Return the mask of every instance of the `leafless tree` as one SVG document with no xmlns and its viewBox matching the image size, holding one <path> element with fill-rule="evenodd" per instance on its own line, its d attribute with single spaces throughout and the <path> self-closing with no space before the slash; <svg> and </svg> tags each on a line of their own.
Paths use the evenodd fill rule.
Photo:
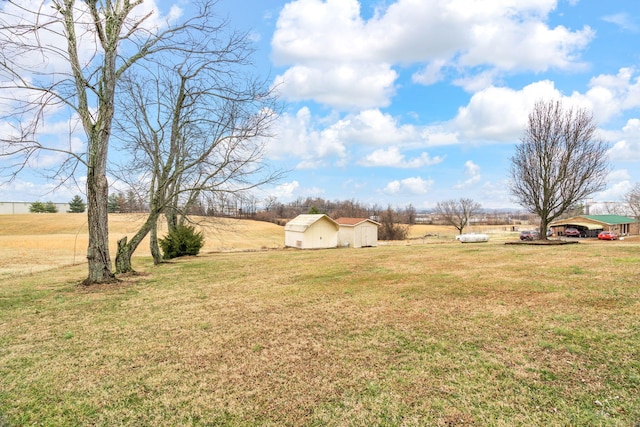
<svg viewBox="0 0 640 427">
<path fill-rule="evenodd" d="M 640 183 L 636 183 L 632 189 L 624 195 L 624 201 L 628 206 L 629 209 L 633 214 L 636 219 L 640 219 Z"/>
<path fill-rule="evenodd" d="M 516 151 L 511 159 L 510 178 L 510 191 L 515 201 L 530 212 L 540 216 L 540 239 L 546 239 L 546 231 L 549 223 L 592 194 L 605 189 L 605 180 L 609 170 L 606 154 L 607 146 L 597 135 L 597 126 L 590 111 L 582 108 L 564 108 L 560 100 L 545 101 L 539 100 L 528 117 L 528 123 L 520 144 L 516 146 Z"/>
<path fill-rule="evenodd" d="M 434 210 L 436 214 L 440 216 L 445 223 L 452 226 L 458 230 L 459 234 L 462 234 L 463 230 L 469 224 L 470 218 L 480 212 L 481 205 L 473 200 L 468 198 L 461 198 L 458 200 L 449 200 L 437 203 Z"/>
<path fill-rule="evenodd" d="M 395 210 L 389 205 L 386 210 L 382 211 L 379 216 L 379 220 L 380 224 L 378 234 L 379 240 L 402 240 L 406 239 L 410 226 L 401 224 L 401 214 Z"/>
<path fill-rule="evenodd" d="M 410 225 L 414 225 L 416 221 L 417 212 L 415 208 L 412 204 L 409 204 L 405 209 L 405 223 Z"/>
<path fill-rule="evenodd" d="M 610 215 L 624 215 L 626 210 L 624 204 L 619 202 L 601 202 L 601 211 L 603 211 L 599 213 Z"/>
<path fill-rule="evenodd" d="M 159 17 L 141 0 L 60 0 L 25 2 L 18 0 L 7 0 L 0 5 L 0 89 L 2 93 L 0 118 L 12 130 L 0 136 L 2 144 L 0 153 L 10 159 L 9 167 L 14 174 L 25 168 L 43 151 L 60 155 L 61 175 L 73 176 L 80 164 L 86 171 L 89 241 L 87 253 L 88 275 L 85 284 L 110 282 L 114 280 L 109 250 L 107 206 L 108 194 L 107 165 L 113 118 L 116 113 L 115 100 L 119 83 L 127 71 L 147 61 L 165 59 L 172 52 L 189 52 L 203 56 L 217 53 L 217 32 L 220 23 L 214 19 L 213 9 L 217 0 L 197 0 L 189 4 L 194 13 L 181 20 Z M 72 133 L 78 126 L 83 132 L 83 144 L 76 144 L 71 136 L 65 146 L 44 139 L 42 133 L 48 122 L 65 115 Z"/>
<path fill-rule="evenodd" d="M 279 178 L 282 173 L 270 169 L 263 163 L 265 144 L 272 124 L 278 113 L 277 99 L 264 82 L 254 79 L 240 71 L 250 64 L 250 44 L 247 36 L 241 35 L 220 48 L 218 55 L 203 58 L 186 54 L 180 64 L 157 65 L 155 70 L 144 75 L 131 75 L 123 79 L 122 114 L 116 118 L 114 132 L 122 150 L 129 153 L 128 160 L 117 175 L 131 186 L 140 186 L 140 192 L 147 194 L 149 211 L 146 221 L 129 242 L 126 237 L 118 242 L 118 252 L 116 258 L 116 273 L 132 272 L 131 257 L 142 240 L 150 233 L 151 252 L 156 263 L 161 261 L 157 240 L 157 224 L 161 214 L 165 215 L 170 231 L 182 224 L 196 204 L 215 193 L 229 194 L 239 201 L 241 210 L 250 198 L 243 194 L 258 186 L 272 182 Z"/>
</svg>

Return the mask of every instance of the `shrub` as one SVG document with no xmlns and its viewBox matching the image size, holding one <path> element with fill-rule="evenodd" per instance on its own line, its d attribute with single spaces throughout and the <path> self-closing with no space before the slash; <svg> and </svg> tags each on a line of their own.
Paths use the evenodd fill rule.
<svg viewBox="0 0 640 427">
<path fill-rule="evenodd" d="M 190 226 L 179 225 L 164 238 L 159 240 L 159 242 L 163 252 L 163 259 L 170 259 L 189 255 L 193 256 L 197 255 L 204 244 L 204 235 L 200 232 L 196 232 L 194 227 Z"/>
<path fill-rule="evenodd" d="M 50 201 L 45 203 L 44 203 L 37 201 L 38 202 L 33 202 L 30 206 L 30 212 L 35 213 L 56 213 L 59 211 L 58 210 L 54 203 Z"/>
</svg>

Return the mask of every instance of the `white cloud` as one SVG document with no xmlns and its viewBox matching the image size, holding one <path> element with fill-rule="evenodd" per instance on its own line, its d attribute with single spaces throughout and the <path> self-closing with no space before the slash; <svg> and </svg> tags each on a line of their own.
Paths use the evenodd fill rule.
<svg viewBox="0 0 640 427">
<path fill-rule="evenodd" d="M 595 114 L 602 120 L 606 120 L 618 114 L 622 111 L 640 107 L 640 76 L 637 69 L 633 68 L 625 67 L 620 69 L 616 75 L 599 75 L 591 79 L 589 85 L 590 89 L 585 95 L 593 104 Z"/>
<path fill-rule="evenodd" d="M 640 119 L 632 118 L 626 123 L 618 137 L 619 139 L 608 152 L 609 160 L 616 162 L 636 162 L 640 161 Z"/>
<path fill-rule="evenodd" d="M 423 85 L 430 85 L 438 82 L 444 79 L 444 74 L 443 69 L 447 65 L 447 60 L 443 59 L 436 59 L 431 61 L 420 71 L 413 74 L 412 79 L 413 83 L 419 83 Z"/>
<path fill-rule="evenodd" d="M 385 194 L 392 195 L 404 194 L 415 195 L 419 195 L 427 193 L 434 183 L 434 180 L 425 180 L 420 177 L 412 177 L 401 180 L 395 180 L 388 183 L 386 187 L 382 190 Z"/>
<path fill-rule="evenodd" d="M 482 186 L 479 193 L 470 194 L 469 197 L 480 202 L 480 200 L 483 208 L 492 209 L 512 208 L 521 209 L 521 207 L 514 203 L 509 192 L 509 184 L 508 180 L 503 180 L 498 182 L 485 182 Z"/>
<path fill-rule="evenodd" d="M 605 202 L 617 201 L 622 200 L 624 195 L 631 190 L 634 184 L 628 170 L 624 169 L 615 169 L 611 171 L 607 177 L 607 188 L 603 191 L 592 196 L 592 199 L 596 201 Z"/>
<path fill-rule="evenodd" d="M 419 129 L 411 125 L 405 125 L 398 123 L 397 119 L 389 114 L 382 113 L 380 110 L 375 109 L 373 110 L 366 110 L 354 115 L 349 115 L 332 126 L 338 130 L 341 139 L 366 145 L 371 145 L 376 146 L 394 144 L 413 145 L 420 145 L 421 135 L 420 137 Z"/>
<path fill-rule="evenodd" d="M 543 21 L 536 19 L 527 19 L 523 22 L 508 15 L 507 10 L 500 10 L 486 23 L 476 21 L 474 26 L 471 30 L 472 41 L 467 51 L 462 54 L 459 61 L 461 65 L 470 67 L 482 65 L 489 65 L 503 71 L 526 70 L 541 72 L 554 68 L 559 69 L 574 69 L 585 67 L 576 58 L 575 52 L 583 50 L 593 38 L 595 34 L 590 28 L 586 27 L 582 30 L 573 32 L 562 26 L 550 28 Z"/>
<path fill-rule="evenodd" d="M 294 114 L 283 114 L 275 138 L 269 142 L 269 156 L 274 159 L 285 158 L 299 158 L 298 169 L 317 169 L 329 164 L 344 165 L 365 147 L 378 147 L 363 159 L 359 158 L 360 165 L 414 168 L 431 165 L 442 160 L 440 156 L 430 157 L 428 153 L 422 153 L 412 159 L 407 153 L 431 147 L 461 144 L 514 143 L 521 138 L 527 122 L 527 117 L 536 102 L 541 99 L 559 99 L 567 106 L 578 106 L 593 111 L 596 122 L 601 125 L 640 104 L 640 78 L 634 69 L 622 68 L 616 75 L 600 75 L 590 80 L 589 89 L 584 93 L 576 92 L 566 95 L 561 93 L 550 79 L 534 82 L 520 89 L 490 86 L 474 94 L 466 105 L 459 108 L 457 116 L 448 122 L 423 126 L 402 123 L 399 118 L 375 109 L 367 109 L 355 114 L 340 115 L 335 113 L 325 117 L 314 117 L 308 108 L 304 107 Z M 607 140 L 616 141 L 610 152 L 612 160 L 640 160 L 640 119 L 630 119 L 622 131 L 601 131 Z"/>
<path fill-rule="evenodd" d="M 421 153 L 420 156 L 410 159 L 406 159 L 404 153 L 403 155 L 397 147 L 390 147 L 387 149 L 380 149 L 373 152 L 358 163 L 363 166 L 374 167 L 385 167 L 408 168 L 419 168 L 437 164 L 443 161 L 442 157 L 437 156 L 433 158 L 426 152 Z"/>
<path fill-rule="evenodd" d="M 344 109 L 380 107 L 389 105 L 390 99 L 395 93 L 394 83 L 399 75 L 386 64 L 345 64 L 327 64 L 316 66 L 295 66 L 290 68 L 282 75 L 277 76 L 274 83 L 281 95 L 292 101 L 313 100 L 319 103 Z"/>
<path fill-rule="evenodd" d="M 295 193 L 300 187 L 299 181 L 294 181 L 276 186 L 275 188 L 268 192 L 270 196 L 275 196 L 279 200 L 291 200 L 295 199 Z"/>
<path fill-rule="evenodd" d="M 363 20 L 358 0 L 295 0 L 286 4 L 280 13 L 272 40 L 273 57 L 277 64 L 291 67 L 277 79 L 285 96 L 293 100 L 310 99 L 339 108 L 384 106 L 395 93 L 394 85 L 399 75 L 391 66 L 411 64 L 424 65 L 424 69 L 412 75 L 415 83 L 430 84 L 442 80 L 446 72 L 459 77 L 458 82 L 468 88 L 486 86 L 499 73 L 520 70 L 540 72 L 553 68 L 567 70 L 584 67 L 578 55 L 594 37 L 594 32 L 588 27 L 573 31 L 563 26 L 551 27 L 546 23 L 548 15 L 556 6 L 556 0 L 536 0 L 524 1 L 506 0 L 487 2 L 463 0 L 398 0 L 379 10 L 370 20 Z M 470 80 L 466 71 L 483 66 L 482 79 Z"/>
<path fill-rule="evenodd" d="M 638 32 L 640 29 L 637 24 L 634 20 L 632 16 L 627 13 L 619 13 L 615 14 L 609 15 L 602 17 L 603 21 L 611 23 L 619 27 L 624 30 L 632 32 Z"/>
<path fill-rule="evenodd" d="M 535 103 L 539 98 L 551 99 L 560 97 L 560 93 L 555 88 L 553 83 L 549 81 L 542 81 L 528 85 L 520 91 L 503 87 L 490 87 L 473 95 L 467 106 L 460 108 L 457 117 L 452 121 L 451 126 L 459 130 L 462 138 L 479 141 L 483 140 L 512 142 L 520 137 L 525 126 L 528 114 Z"/>
<path fill-rule="evenodd" d="M 372 165 L 381 163 L 380 155 L 385 154 L 395 156 L 387 166 L 406 167 L 419 167 L 431 165 L 443 160 L 438 156 L 431 158 L 426 152 L 413 159 L 400 158 L 400 148 L 418 149 L 429 146 L 448 145 L 456 143 L 456 134 L 437 126 L 431 127 L 419 127 L 399 123 L 397 119 L 376 109 L 363 111 L 357 114 L 349 114 L 342 118 L 334 116 L 324 117 L 313 117 L 310 110 L 305 106 L 294 114 L 285 113 L 281 116 L 275 131 L 276 136 L 268 141 L 268 157 L 272 159 L 300 158 L 297 169 L 309 169 L 323 167 L 327 161 L 343 164 L 349 159 L 349 149 L 355 146 L 383 146 L 382 150 L 367 158 L 366 163 Z"/>
<path fill-rule="evenodd" d="M 458 86 L 463 88 L 466 92 L 474 93 L 492 86 L 498 74 L 498 70 L 492 69 L 490 70 L 486 70 L 482 72 L 478 72 L 455 79 L 453 83 Z"/>
<path fill-rule="evenodd" d="M 446 124 L 445 129 L 456 129 L 459 134 L 458 139 L 462 141 L 472 141 L 513 142 L 520 138 L 525 127 L 527 118 L 536 101 L 543 99 L 547 100 L 556 99 L 561 100 L 566 107 L 573 106 L 588 109 L 593 112 L 596 123 L 601 125 L 618 116 L 624 111 L 640 107 L 640 78 L 635 70 L 630 68 L 621 68 L 617 75 L 599 75 L 590 81 L 588 90 L 584 93 L 574 92 L 567 95 L 560 92 L 552 81 L 545 80 L 532 83 L 519 90 L 506 87 L 491 86 L 473 94 L 468 104 L 460 108 L 455 119 Z M 626 149 L 625 142 L 621 142 L 620 149 Z M 630 123 L 628 132 L 634 127 Z"/>
<path fill-rule="evenodd" d="M 76 183 L 72 180 L 68 180 L 65 184 L 59 181 L 45 180 L 39 177 L 26 178 L 25 180 L 20 178 L 7 182 L 0 181 L 0 188 L 3 202 L 22 202 L 51 201 L 57 203 L 65 203 L 69 201 L 76 195 L 83 195 L 85 192 L 85 184 L 86 180 L 83 178 Z"/>
<path fill-rule="evenodd" d="M 323 165 L 322 159 L 328 157 L 344 158 L 347 154 L 345 144 L 339 140 L 336 130 L 330 126 L 323 129 L 317 129 L 324 124 L 322 120 L 316 120 L 307 107 L 303 107 L 294 115 L 286 113 L 281 116 L 275 130 L 276 137 L 268 139 L 267 156 L 272 159 L 293 158 L 303 159 L 296 168 L 301 169 L 317 168 Z"/>
<path fill-rule="evenodd" d="M 424 145 L 430 147 L 441 146 L 454 145 L 459 143 L 459 135 L 457 130 L 448 130 L 446 126 L 438 125 L 430 125 L 424 127 L 421 131 L 421 140 L 424 141 Z"/>
<path fill-rule="evenodd" d="M 464 175 L 468 177 L 465 181 L 459 182 L 453 187 L 457 189 L 461 189 L 469 187 L 479 182 L 482 178 L 480 172 L 480 166 L 470 160 L 465 163 L 465 170 Z"/>
</svg>

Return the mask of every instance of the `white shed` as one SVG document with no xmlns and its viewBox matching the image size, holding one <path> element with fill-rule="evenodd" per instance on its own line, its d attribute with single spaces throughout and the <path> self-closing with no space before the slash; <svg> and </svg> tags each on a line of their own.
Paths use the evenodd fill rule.
<svg viewBox="0 0 640 427">
<path fill-rule="evenodd" d="M 335 221 L 325 214 L 304 214 L 296 217 L 285 225 L 285 246 L 304 249 L 334 248 L 338 246 L 338 236 L 339 226 Z"/>
<path fill-rule="evenodd" d="M 338 238 L 340 246 L 349 246 L 355 248 L 377 246 L 378 236 L 378 231 L 379 223 L 370 219 L 362 218 L 340 218 L 335 221 L 339 224 L 339 231 Z"/>
</svg>

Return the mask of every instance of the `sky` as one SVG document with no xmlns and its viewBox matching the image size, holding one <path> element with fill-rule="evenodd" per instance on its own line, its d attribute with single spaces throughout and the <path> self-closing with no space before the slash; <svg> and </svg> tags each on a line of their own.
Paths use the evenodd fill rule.
<svg viewBox="0 0 640 427">
<path fill-rule="evenodd" d="M 249 31 L 256 48 L 255 67 L 278 91 L 284 107 L 265 155 L 269 165 L 289 171 L 279 183 L 262 189 L 257 198 L 273 196 L 284 203 L 311 196 L 332 200 L 355 200 L 363 204 L 428 209 L 447 199 L 471 198 L 487 209 L 516 208 L 507 188 L 510 159 L 523 133 L 528 114 L 539 99 L 561 99 L 564 105 L 591 109 L 599 128 L 599 136 L 608 143 L 611 169 L 604 192 L 593 195 L 593 201 L 617 201 L 640 180 L 640 21 L 640 2 L 625 0 L 407 0 L 219 0 L 218 9 L 238 29 Z M 81 178 L 76 186 L 55 189 L 27 169 L 13 182 L 0 184 L 0 201 L 51 200 L 64 203 L 83 191 Z M 188 14 L 189 2 L 155 1 L 162 14 L 175 13 L 177 7 Z"/>
</svg>

